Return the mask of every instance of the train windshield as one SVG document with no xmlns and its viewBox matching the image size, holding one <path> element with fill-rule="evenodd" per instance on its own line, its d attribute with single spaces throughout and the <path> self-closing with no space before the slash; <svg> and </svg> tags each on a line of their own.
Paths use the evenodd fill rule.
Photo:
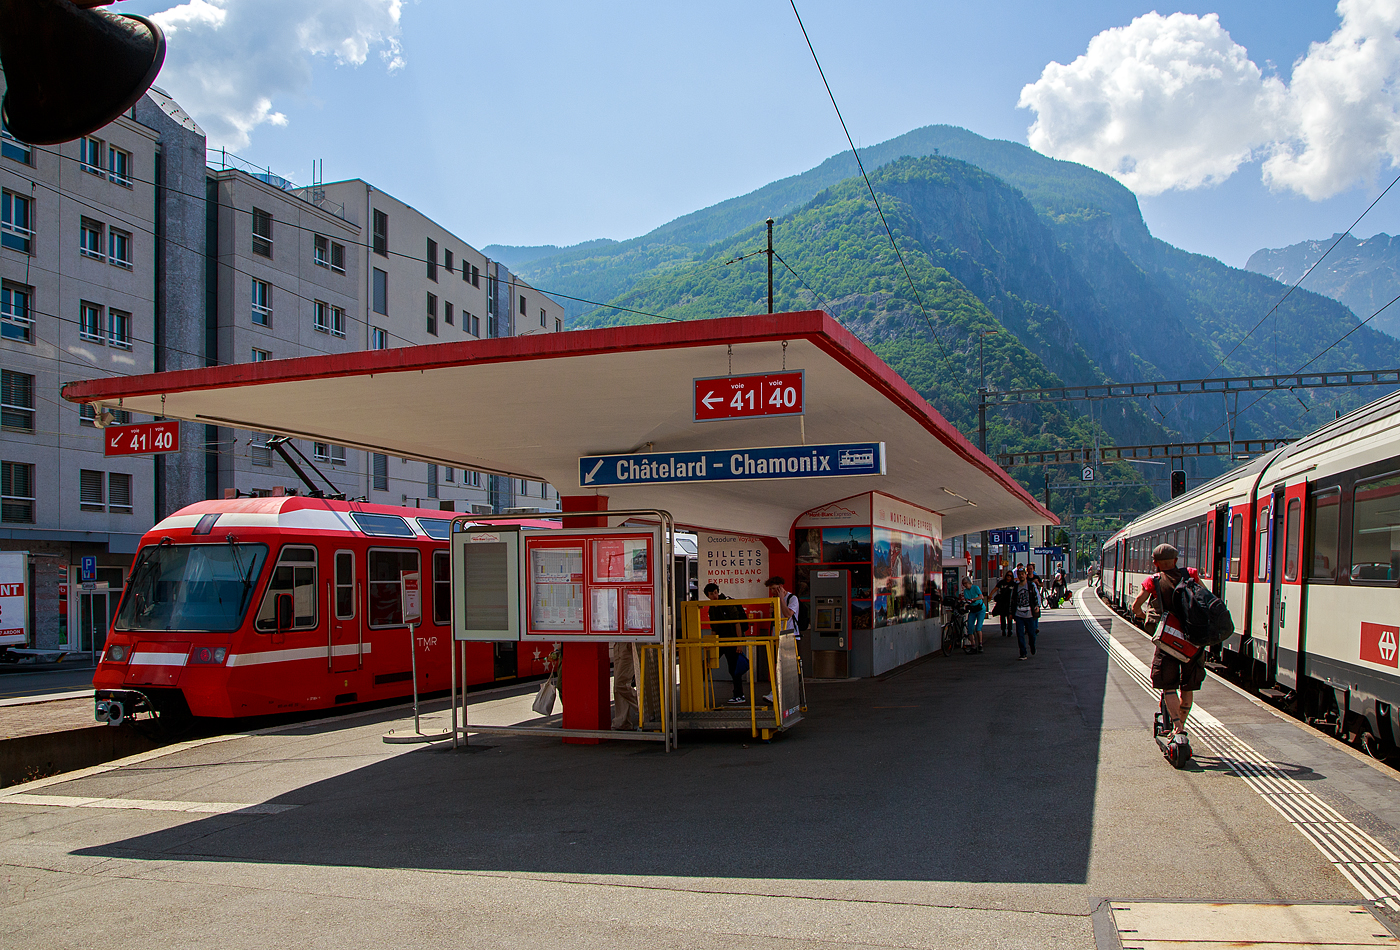
<svg viewBox="0 0 1400 950">
<path fill-rule="evenodd" d="M 238 630 L 247 611 L 268 550 L 265 545 L 230 542 L 226 544 L 183 545 L 163 544 L 144 547 L 134 566 L 113 628 L 120 630 L 165 630 L 226 632 Z"/>
</svg>

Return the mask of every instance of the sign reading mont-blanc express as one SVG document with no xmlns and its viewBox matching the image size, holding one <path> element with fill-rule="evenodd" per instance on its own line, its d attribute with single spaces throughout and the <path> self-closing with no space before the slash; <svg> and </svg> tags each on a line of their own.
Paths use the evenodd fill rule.
<svg viewBox="0 0 1400 950">
<path fill-rule="evenodd" d="M 815 478 L 886 474 L 885 442 L 788 446 L 736 449 L 721 449 L 699 452 L 653 453 L 583 457 L 580 461 L 579 477 L 581 486 L 649 485 L 675 483 L 800 478 Z"/>
<path fill-rule="evenodd" d="M 799 371 L 754 375 L 694 379 L 694 420 L 698 422 L 774 416 L 799 415 L 804 414 L 804 371 Z"/>
<path fill-rule="evenodd" d="M 104 446 L 104 456 L 115 456 L 170 452 L 179 451 L 179 422 L 157 422 L 110 427 L 103 430 Z"/>
</svg>

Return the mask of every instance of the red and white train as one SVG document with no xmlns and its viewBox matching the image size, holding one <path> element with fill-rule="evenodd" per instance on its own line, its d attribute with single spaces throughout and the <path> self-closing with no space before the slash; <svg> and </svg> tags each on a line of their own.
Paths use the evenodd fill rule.
<svg viewBox="0 0 1400 950">
<path fill-rule="evenodd" d="M 433 516 L 422 510 L 300 496 L 205 501 L 185 508 L 156 524 L 143 538 L 94 675 L 98 718 L 115 723 L 134 711 L 226 718 L 328 708 L 406 696 L 412 693 L 410 642 L 401 611 L 401 572 L 419 571 L 423 594 L 422 620 L 416 631 L 419 691 L 445 690 L 450 686 L 450 515 Z M 467 643 L 465 683 L 472 685 L 545 673 L 542 653 L 510 643 Z M 559 527 L 556 521 L 522 519 L 512 523 L 541 528 Z M 279 595 L 293 606 L 278 616 Z"/>
<path fill-rule="evenodd" d="M 1219 658 L 1259 686 L 1282 690 L 1299 717 L 1328 724 L 1339 735 L 1356 739 L 1371 754 L 1386 755 L 1400 742 L 1400 395 L 1398 391 L 1336 420 L 1305 437 L 1215 479 L 1132 521 L 1103 547 L 1101 567 L 1105 594 L 1120 608 L 1128 607 L 1153 569 L 1150 554 L 1157 544 L 1170 541 L 1181 553 L 1182 566 L 1194 567 L 1228 606 L 1238 632 L 1220 647 Z"/>
</svg>

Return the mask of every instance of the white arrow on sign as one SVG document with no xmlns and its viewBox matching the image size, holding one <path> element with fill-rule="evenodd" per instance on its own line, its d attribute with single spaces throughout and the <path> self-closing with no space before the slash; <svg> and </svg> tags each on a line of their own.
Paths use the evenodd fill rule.
<svg viewBox="0 0 1400 950">
<path fill-rule="evenodd" d="M 123 435 L 120 431 L 112 435 L 109 444 L 114 448 L 118 446 L 119 442 Z"/>
<path fill-rule="evenodd" d="M 717 396 L 712 392 L 706 394 L 706 396 L 702 398 L 701 402 L 705 405 L 707 409 L 712 409 L 716 403 L 721 403 L 725 400 L 723 396 Z"/>
<path fill-rule="evenodd" d="M 588 484 L 592 482 L 594 478 L 602 466 L 604 461 L 603 459 L 599 459 L 596 465 L 585 475 L 584 484 Z"/>
</svg>

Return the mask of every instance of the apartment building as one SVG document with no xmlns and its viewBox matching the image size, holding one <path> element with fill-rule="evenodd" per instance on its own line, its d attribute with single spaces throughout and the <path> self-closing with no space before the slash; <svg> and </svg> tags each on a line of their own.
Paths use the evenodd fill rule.
<svg viewBox="0 0 1400 950">
<path fill-rule="evenodd" d="M 155 369 L 157 245 L 165 225 L 157 218 L 156 175 L 162 145 L 159 132 L 136 120 L 134 109 L 95 134 L 58 146 L 28 146 L 5 134 L 0 139 L 0 550 L 30 553 L 31 630 L 37 631 L 37 646 L 56 649 L 90 649 L 101 640 L 137 541 L 155 519 L 155 467 L 151 456 L 107 458 L 91 409 L 62 401 L 58 391 L 67 380 L 103 375 L 148 373 Z M 79 567 L 87 556 L 96 560 L 96 572 L 84 580 Z M 117 412 L 115 422 L 142 421 Z"/>
</svg>

